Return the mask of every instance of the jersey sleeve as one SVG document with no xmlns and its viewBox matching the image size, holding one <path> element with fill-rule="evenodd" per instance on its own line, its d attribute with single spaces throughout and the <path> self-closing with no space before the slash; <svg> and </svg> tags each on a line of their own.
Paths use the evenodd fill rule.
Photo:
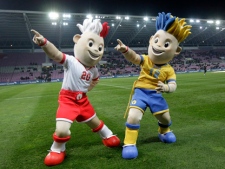
<svg viewBox="0 0 225 169">
<path fill-rule="evenodd" d="M 63 64 L 65 62 L 66 58 L 66 54 L 63 53 L 63 57 L 61 61 L 58 63 Z"/>
<path fill-rule="evenodd" d="M 91 80 L 95 81 L 99 80 L 100 76 L 99 78 L 99 73 L 97 68 L 95 66 L 94 71 L 93 79 Z"/>
<path fill-rule="evenodd" d="M 63 65 L 65 69 L 68 69 L 70 63 L 75 62 L 75 60 L 76 60 L 74 56 L 66 54 L 63 53 L 63 58 L 61 62 L 59 63 Z"/>
<path fill-rule="evenodd" d="M 143 65 L 146 55 L 139 55 L 140 57 L 140 65 Z"/>
</svg>

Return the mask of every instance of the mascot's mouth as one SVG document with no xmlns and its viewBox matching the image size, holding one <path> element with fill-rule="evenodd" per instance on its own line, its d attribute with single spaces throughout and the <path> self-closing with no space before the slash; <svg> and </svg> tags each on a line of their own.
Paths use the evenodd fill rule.
<svg viewBox="0 0 225 169">
<path fill-rule="evenodd" d="M 90 51 L 88 51 L 90 55 L 91 58 L 95 60 L 97 60 L 99 57 L 100 56 L 93 53 Z"/>
<path fill-rule="evenodd" d="M 164 51 L 155 49 L 153 46 L 152 49 L 153 54 L 158 55 L 162 55 L 160 54 L 164 53 Z"/>
</svg>

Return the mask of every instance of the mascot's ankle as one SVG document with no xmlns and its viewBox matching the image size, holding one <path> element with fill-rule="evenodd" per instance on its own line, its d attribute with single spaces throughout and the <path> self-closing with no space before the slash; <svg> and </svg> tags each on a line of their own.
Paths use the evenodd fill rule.
<svg viewBox="0 0 225 169">
<path fill-rule="evenodd" d="M 62 138 L 57 136 L 54 132 L 53 136 L 53 140 L 59 143 L 64 143 L 70 140 L 71 136 L 63 137 Z"/>
<path fill-rule="evenodd" d="M 160 134 L 163 134 L 171 131 L 169 127 L 169 125 L 170 127 L 172 123 L 171 121 L 168 125 L 167 123 L 166 125 L 159 122 L 158 123 L 159 126 L 158 131 Z"/>
<path fill-rule="evenodd" d="M 92 129 L 93 132 L 97 132 L 100 136 L 102 139 L 109 138 L 113 135 L 112 131 L 105 125 L 103 121 L 100 120 L 100 123 L 98 127 L 94 129 Z"/>
</svg>

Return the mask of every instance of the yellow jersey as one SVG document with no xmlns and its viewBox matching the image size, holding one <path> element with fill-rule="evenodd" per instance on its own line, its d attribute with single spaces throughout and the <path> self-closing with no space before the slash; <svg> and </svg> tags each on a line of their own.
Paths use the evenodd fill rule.
<svg viewBox="0 0 225 169">
<path fill-rule="evenodd" d="M 137 81 L 135 83 L 134 88 L 138 88 L 153 89 L 153 90 L 157 87 L 158 81 L 163 81 L 161 82 L 167 83 L 171 81 L 176 81 L 176 75 L 172 66 L 167 63 L 167 64 L 162 65 L 158 66 L 153 63 L 152 62 L 148 56 L 149 55 L 140 55 L 141 59 L 141 64 L 140 62 L 141 70 L 141 71 Z"/>
</svg>

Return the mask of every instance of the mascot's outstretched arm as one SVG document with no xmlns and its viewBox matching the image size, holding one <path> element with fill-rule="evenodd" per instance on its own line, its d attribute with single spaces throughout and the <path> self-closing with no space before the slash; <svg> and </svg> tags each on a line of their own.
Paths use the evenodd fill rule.
<svg viewBox="0 0 225 169">
<path fill-rule="evenodd" d="M 139 55 L 134 51 L 124 44 L 123 43 L 120 39 L 117 39 L 118 44 L 115 48 L 115 49 L 123 54 L 126 59 L 134 64 L 139 65 L 141 61 L 141 59 Z"/>
<path fill-rule="evenodd" d="M 61 62 L 63 57 L 63 56 L 62 52 L 57 49 L 54 45 L 45 38 L 40 33 L 35 30 L 32 29 L 31 31 L 34 35 L 33 40 L 34 43 L 42 47 L 42 48 L 48 56 L 48 57 L 57 62 Z"/>
</svg>

